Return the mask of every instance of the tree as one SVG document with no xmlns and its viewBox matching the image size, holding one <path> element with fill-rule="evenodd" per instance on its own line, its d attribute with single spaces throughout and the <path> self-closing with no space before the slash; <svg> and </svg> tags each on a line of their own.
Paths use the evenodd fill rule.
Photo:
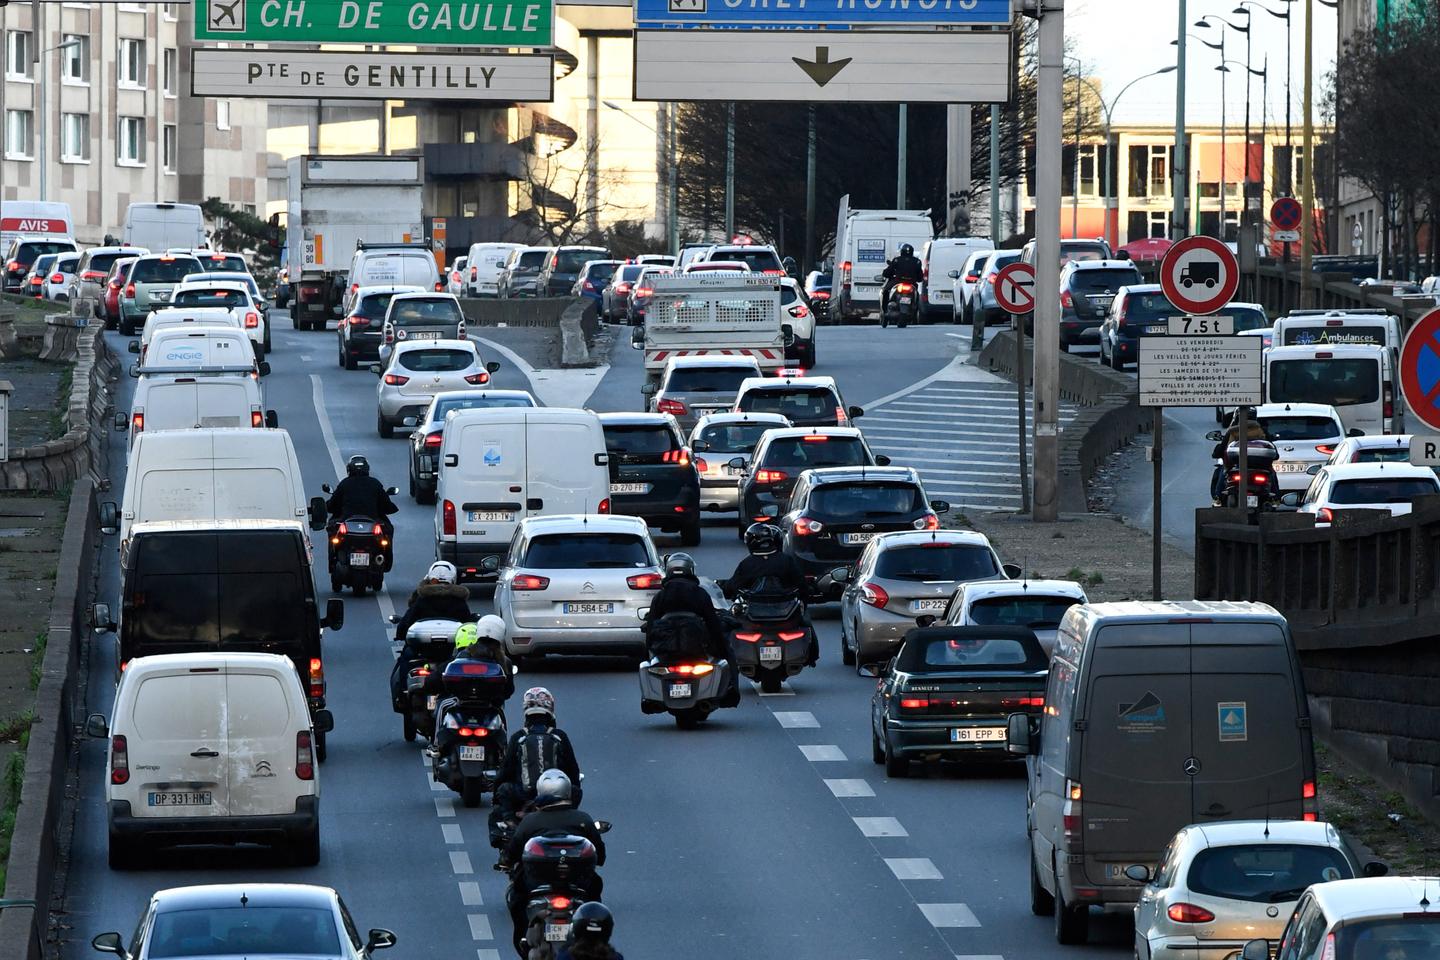
<svg viewBox="0 0 1440 960">
<path fill-rule="evenodd" d="M 285 240 L 285 229 L 274 222 L 262 219 L 254 214 L 232 206 L 218 198 L 210 197 L 200 206 L 206 218 L 215 225 L 210 239 L 212 248 L 242 252 L 250 259 L 252 269 L 258 273 L 277 268 L 279 255 Z"/>
<path fill-rule="evenodd" d="M 622 173 L 608 168 L 600 162 L 600 143 L 598 139 L 585 144 L 579 143 L 573 130 L 545 117 L 548 125 L 538 124 L 528 143 L 526 168 L 529 173 L 522 185 L 530 200 L 530 207 L 517 212 L 517 218 L 530 227 L 542 243 L 555 245 L 578 244 L 606 245 L 621 221 L 607 224 L 629 210 L 615 199 L 625 181 Z M 623 231 L 619 236 L 622 242 L 629 242 Z"/>
</svg>

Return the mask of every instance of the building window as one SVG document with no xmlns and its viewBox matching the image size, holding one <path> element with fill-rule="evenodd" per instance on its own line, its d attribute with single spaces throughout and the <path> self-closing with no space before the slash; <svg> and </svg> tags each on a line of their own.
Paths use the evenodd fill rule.
<svg viewBox="0 0 1440 960">
<path fill-rule="evenodd" d="M 34 119 L 33 112 L 28 110 L 5 110 L 5 156 L 14 159 L 30 159 L 33 155 L 33 139 Z"/>
<path fill-rule="evenodd" d="M 177 149 L 177 127 L 173 124 L 165 124 L 162 130 L 162 166 L 165 173 L 172 173 L 176 172 Z"/>
<path fill-rule="evenodd" d="M 217 129 L 222 131 L 231 129 L 231 105 L 229 100 L 216 100 L 216 125 Z"/>
<path fill-rule="evenodd" d="M 1171 145 L 1131 145 L 1128 152 L 1129 164 L 1129 195 L 1133 197 L 1168 197 L 1170 193 L 1170 171 Z"/>
<path fill-rule="evenodd" d="M 6 77 L 13 80 L 33 80 L 33 38 L 31 33 L 27 31 L 12 30 L 7 33 L 7 56 Z"/>
<path fill-rule="evenodd" d="M 61 160 L 65 162 L 88 162 L 90 158 L 90 118 L 88 114 L 65 113 L 62 118 Z"/>
<path fill-rule="evenodd" d="M 163 87 L 164 94 L 169 97 L 175 97 L 178 93 L 178 50 L 174 48 L 167 48 L 162 51 L 162 65 Z"/>
<path fill-rule="evenodd" d="M 121 38 L 119 42 L 118 81 L 121 87 L 144 88 L 146 79 L 145 43 L 143 39 Z"/>
<path fill-rule="evenodd" d="M 118 120 L 117 143 L 117 164 L 136 166 L 145 164 L 145 119 L 141 117 L 123 116 Z"/>
<path fill-rule="evenodd" d="M 61 71 L 63 82 L 73 84 L 88 84 L 90 79 L 90 41 L 88 36 L 65 34 L 62 39 L 61 49 L 62 61 Z"/>
<path fill-rule="evenodd" d="M 170 3 L 162 4 L 162 12 L 163 18 L 167 21 L 174 21 L 178 19 L 176 4 Z"/>
</svg>

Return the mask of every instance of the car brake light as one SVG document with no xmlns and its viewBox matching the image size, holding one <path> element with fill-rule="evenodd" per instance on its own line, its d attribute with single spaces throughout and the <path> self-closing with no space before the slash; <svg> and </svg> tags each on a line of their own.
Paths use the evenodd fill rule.
<svg viewBox="0 0 1440 960">
<path fill-rule="evenodd" d="M 845 425 L 849 423 L 848 417 L 843 407 L 838 404 L 835 408 L 835 413 L 837 424 L 841 425 Z"/>
<path fill-rule="evenodd" d="M 621 282 L 615 285 L 615 291 L 618 293 L 626 293 L 630 291 L 632 285 L 628 282 Z"/>
<path fill-rule="evenodd" d="M 128 747 L 126 737 L 122 735 L 117 735 L 112 738 L 110 777 L 112 784 L 122 785 L 128 782 L 130 776 L 128 768 Z"/>
<path fill-rule="evenodd" d="M 1072 852 L 1079 852 L 1075 849 L 1083 842 L 1081 809 L 1082 795 L 1082 784 L 1067 779 L 1065 787 L 1064 800 L 1062 819 L 1065 838 L 1072 846 Z"/>
<path fill-rule="evenodd" d="M 439 292 L 443 290 L 443 283 L 437 280 L 434 284 L 434 291 Z"/>
<path fill-rule="evenodd" d="M 259 318 L 258 314 L 252 311 L 247 313 L 245 317 L 244 324 L 245 328 L 250 329 L 256 329 L 259 325 Z"/>
<path fill-rule="evenodd" d="M 810 294 L 811 300 L 828 300 L 831 296 L 830 292 L 822 290 L 818 290 Z"/>
<path fill-rule="evenodd" d="M 788 479 L 788 475 L 783 471 L 767 469 L 761 469 L 756 472 L 755 477 L 756 484 L 772 484 L 781 482 Z"/>
<path fill-rule="evenodd" d="M 1215 920 L 1215 915 L 1210 911 L 1196 905 L 1181 902 L 1173 904 L 1167 909 L 1167 915 L 1170 920 L 1179 923 L 1208 923 Z"/>
<path fill-rule="evenodd" d="M 671 463 L 683 466 L 690 466 L 690 449 L 681 447 L 680 449 L 667 451 L 662 455 L 661 461 L 664 463 Z"/>
<path fill-rule="evenodd" d="M 667 398 L 661 400 L 657 405 L 658 412 L 669 414 L 675 416 L 684 416 L 688 410 L 686 406 L 683 402 L 673 399 Z"/>
<path fill-rule="evenodd" d="M 308 781 L 314 779 L 313 755 L 310 731 L 299 731 L 296 735 L 296 752 L 295 773 L 298 779 Z"/>
<path fill-rule="evenodd" d="M 779 639 L 785 642 L 789 642 L 801 639 L 807 636 L 807 631 L 782 631 L 778 633 Z"/>
<path fill-rule="evenodd" d="M 1334 519 L 1333 511 L 1327 507 L 1318 508 L 1316 515 L 1316 522 L 1321 523 L 1332 523 Z"/>
<path fill-rule="evenodd" d="M 487 383 L 490 378 L 488 372 L 482 371 L 475 374 L 469 375 L 464 378 L 467 383 L 474 385 L 479 385 Z"/>
<path fill-rule="evenodd" d="M 132 282 L 127 285 L 125 289 L 124 296 L 132 298 L 135 296 L 136 290 L 135 284 Z"/>
<path fill-rule="evenodd" d="M 809 309 L 803 304 L 795 304 L 791 309 L 792 316 L 798 319 L 803 319 L 809 316 Z"/>
<path fill-rule="evenodd" d="M 21 265 L 17 260 L 13 260 L 7 261 L 6 269 L 12 272 L 17 271 Z"/>
<path fill-rule="evenodd" d="M 1012 700 L 1005 700 L 1004 705 L 1013 705 L 1021 707 L 1044 707 L 1044 696 L 1025 696 Z"/>
<path fill-rule="evenodd" d="M 913 522 L 913 527 L 917 530 L 933 531 L 939 529 L 940 525 L 939 517 L 933 513 L 927 513 L 925 517 L 918 519 Z"/>
<path fill-rule="evenodd" d="M 264 426 L 264 417 L 263 412 L 256 410 L 252 410 L 251 413 L 252 428 L 258 428 Z"/>
<path fill-rule="evenodd" d="M 1383 416 L 1388 419 L 1394 416 L 1394 406 L 1393 387 L 1388 383 L 1384 385 L 1383 398 Z M 1389 432 L 1389 424 L 1385 424 L 1385 432 Z"/>
<path fill-rule="evenodd" d="M 370 323 L 370 319 L 368 318 L 356 315 L 347 318 L 346 323 L 353 328 L 354 327 L 367 327 Z"/>
<path fill-rule="evenodd" d="M 820 533 L 823 529 L 823 524 L 810 518 L 802 516 L 796 519 L 793 526 L 793 530 L 797 535 L 806 536 Z"/>
<path fill-rule="evenodd" d="M 697 458 L 695 462 L 698 471 L 702 473 L 708 471 L 708 464 L 704 458 Z"/>
<path fill-rule="evenodd" d="M 744 642 L 753 643 L 757 642 L 762 638 L 762 633 L 738 632 L 734 634 L 736 639 Z"/>
<path fill-rule="evenodd" d="M 452 536 L 456 535 L 456 514 L 455 507 L 452 501 L 445 499 L 442 505 L 442 531 L 443 535 Z"/>
<path fill-rule="evenodd" d="M 1316 451 L 1327 456 L 1333 454 L 1336 448 L 1336 444 L 1322 444 L 1315 447 Z"/>
<path fill-rule="evenodd" d="M 1333 353 L 1329 351 L 1318 351 L 1314 354 L 1316 359 L 1333 359 Z"/>
<path fill-rule="evenodd" d="M 599 514 L 609 514 L 611 511 L 611 502 L 608 497 L 603 499 L 598 506 L 596 512 Z"/>
<path fill-rule="evenodd" d="M 443 442 L 443 431 L 435 431 L 426 435 L 423 442 L 423 446 L 430 449 L 439 448 Z"/>
<path fill-rule="evenodd" d="M 660 574 L 654 573 L 646 573 L 627 577 L 627 586 L 633 590 L 643 590 L 658 589 L 661 585 L 663 578 Z"/>
<path fill-rule="evenodd" d="M 1315 780 L 1305 780 L 1302 784 L 1302 819 L 1311 822 L 1318 820 L 1318 805 L 1317 786 Z"/>
<path fill-rule="evenodd" d="M 60 283 L 64 282 L 64 275 L 57 272 L 50 277 L 50 282 L 55 283 Z"/>
<path fill-rule="evenodd" d="M 1060 302 L 1062 306 L 1066 308 L 1073 307 L 1073 298 L 1069 290 L 1065 290 L 1060 292 Z"/>
<path fill-rule="evenodd" d="M 133 431 L 138 432 L 143 431 L 144 427 L 144 412 L 136 412 L 132 414 L 131 424 Z"/>
<path fill-rule="evenodd" d="M 316 699 L 323 697 L 325 688 L 323 661 L 319 658 L 310 658 L 309 663 L 309 696 Z M 376 524 L 376 532 L 380 529 Z"/>
<path fill-rule="evenodd" d="M 350 291 L 352 295 L 356 293 L 361 286 L 357 283 L 352 283 L 351 289 Z"/>
<path fill-rule="evenodd" d="M 549 578 L 530 574 L 522 574 L 514 577 L 511 582 L 512 589 L 523 591 L 535 591 L 547 589 L 550 582 Z"/>
<path fill-rule="evenodd" d="M 478 267 L 473 267 L 473 265 L 470 269 L 470 276 L 471 280 L 477 279 L 478 275 Z"/>
<path fill-rule="evenodd" d="M 401 386 L 407 383 L 411 379 L 405 376 L 391 373 L 384 376 L 383 381 L 386 385 L 397 386 Z"/>
<path fill-rule="evenodd" d="M 919 710 L 928 709 L 932 701 L 928 698 L 902 698 L 900 702 L 901 709 L 912 710 Z"/>
<path fill-rule="evenodd" d="M 653 291 L 652 288 L 646 287 L 636 287 L 633 294 L 637 297 L 647 297 L 651 295 Z"/>
<path fill-rule="evenodd" d="M 860 594 L 861 601 L 876 608 L 883 608 L 889 603 L 888 593 L 881 587 L 871 582 L 861 585 Z"/>
</svg>

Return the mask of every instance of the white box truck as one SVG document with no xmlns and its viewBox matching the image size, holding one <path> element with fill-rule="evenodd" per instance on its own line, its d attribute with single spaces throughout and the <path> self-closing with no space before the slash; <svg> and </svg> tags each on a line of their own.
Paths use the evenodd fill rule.
<svg viewBox="0 0 1440 960">
<path fill-rule="evenodd" d="M 647 383 L 657 383 L 668 361 L 674 357 L 718 355 L 753 357 L 763 374 L 772 374 L 785 365 L 785 348 L 795 332 L 790 328 L 788 312 L 783 309 L 781 277 L 736 273 L 701 273 L 656 277 L 643 326 L 636 327 L 632 345 L 643 350 Z"/>
<path fill-rule="evenodd" d="M 340 315 L 348 271 L 358 243 L 419 242 L 425 239 L 423 216 L 423 160 L 414 156 L 333 156 L 305 155 L 288 159 L 287 246 L 288 265 L 294 290 L 290 311 L 295 329 L 323 329 L 327 321 Z"/>
<path fill-rule="evenodd" d="M 880 277 L 888 262 L 898 254 L 901 244 L 910 243 L 917 256 L 934 236 L 934 226 L 929 210 L 872 210 L 850 209 L 848 194 L 841 197 L 834 243 L 832 313 L 844 320 L 879 314 L 880 300 L 884 282 Z"/>
</svg>

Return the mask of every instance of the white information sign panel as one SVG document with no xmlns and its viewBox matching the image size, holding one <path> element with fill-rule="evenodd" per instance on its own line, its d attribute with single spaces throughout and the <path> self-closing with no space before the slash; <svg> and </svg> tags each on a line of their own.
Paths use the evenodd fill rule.
<svg viewBox="0 0 1440 960">
<path fill-rule="evenodd" d="M 1234 317 L 1227 315 L 1205 315 L 1201 316 L 1186 315 L 1168 317 L 1168 335 L 1173 336 L 1232 336 L 1234 332 Z"/>
<path fill-rule="evenodd" d="M 1215 407 L 1254 406 L 1262 403 L 1263 345 L 1258 337 L 1192 336 L 1141 337 L 1138 341 L 1140 405 L 1144 407 Z"/>
<path fill-rule="evenodd" d="M 316 51 L 287 49 L 196 49 L 192 50 L 192 95 L 241 98 L 408 99 L 522 102 L 547 102 L 553 100 L 554 68 L 550 54 L 387 53 L 360 51 Z"/>
<path fill-rule="evenodd" d="M 1409 462 L 1413 465 L 1435 467 L 1440 467 L 1440 436 L 1434 435 L 1421 435 L 1417 434 L 1411 438 L 1409 448 Z"/>
<path fill-rule="evenodd" d="M 896 33 L 861 31 L 636 30 L 634 100 L 696 101 L 887 102 L 996 103 L 1010 100 L 1012 39 L 1008 32 L 916 32 Z"/>
</svg>

